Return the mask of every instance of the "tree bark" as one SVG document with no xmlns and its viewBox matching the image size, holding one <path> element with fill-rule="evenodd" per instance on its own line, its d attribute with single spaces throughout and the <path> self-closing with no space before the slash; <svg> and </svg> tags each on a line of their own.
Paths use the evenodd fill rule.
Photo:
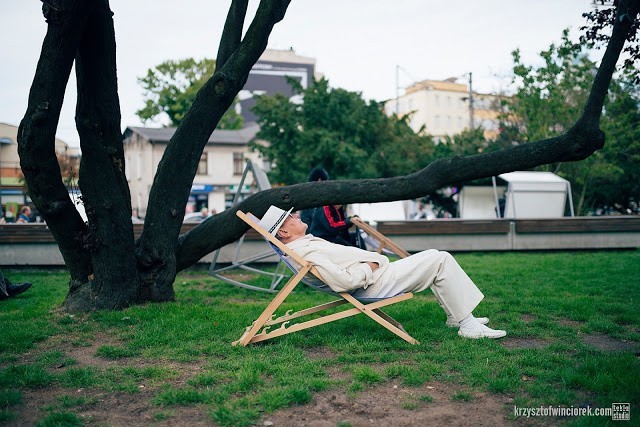
<svg viewBox="0 0 640 427">
<path fill-rule="evenodd" d="M 76 57 L 76 71 L 78 94 L 76 113 L 76 124 L 81 140 L 82 157 L 79 175 L 79 184 L 88 218 L 91 241 L 90 249 L 93 275 L 91 280 L 70 291 L 63 306 L 71 311 L 82 311 L 99 308 L 122 308 L 145 298 L 144 288 L 140 288 L 136 261 L 129 189 L 124 170 L 124 155 L 122 137 L 120 130 L 120 110 L 116 84 L 115 37 L 112 16 L 107 0 L 94 0 L 97 5 L 89 17 Z"/>
</svg>

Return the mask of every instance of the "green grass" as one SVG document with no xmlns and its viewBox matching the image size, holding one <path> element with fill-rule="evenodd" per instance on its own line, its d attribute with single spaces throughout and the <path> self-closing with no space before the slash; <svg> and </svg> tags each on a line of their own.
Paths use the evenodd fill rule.
<svg viewBox="0 0 640 427">
<path fill-rule="evenodd" d="M 230 346 L 267 305 L 273 295 L 244 290 L 212 279 L 201 271 L 187 271 L 176 278 L 176 303 L 148 304 L 119 311 L 103 311 L 82 315 L 67 315 L 57 310 L 65 296 L 69 276 L 62 271 L 2 271 L 14 281 L 33 281 L 33 288 L 18 297 L 0 302 L 0 422 L 21 423 L 21 408 L 30 392 L 53 392 L 38 425 L 81 425 L 102 420 L 88 420 L 83 414 L 99 406 L 95 398 L 78 396 L 80 388 L 90 397 L 106 393 L 121 396 L 145 396 L 154 420 L 171 422 L 181 407 L 193 407 L 222 427 L 254 425 L 262 414 L 311 401 L 316 392 L 340 389 L 352 396 L 371 388 L 392 383 L 418 388 L 437 381 L 455 386 L 450 399 L 460 403 L 479 400 L 484 392 L 511 396 L 514 406 L 529 407 L 553 405 L 607 407 L 613 402 L 631 402 L 632 420 L 640 408 L 640 309 L 640 251 L 600 252 L 495 253 L 455 255 L 486 296 L 474 314 L 491 317 L 491 326 L 507 329 L 508 338 L 537 343 L 535 347 L 505 346 L 499 341 L 462 339 L 444 324 L 445 316 L 428 291 L 388 310 L 422 344 L 412 347 L 361 315 L 245 348 Z M 328 301 L 329 297 L 307 289 L 297 289 L 281 310 L 298 309 Z M 614 352 L 597 349 L 582 339 L 591 334 L 629 344 L 627 348 Z M 438 403 L 421 391 L 399 405 L 406 410 L 419 410 Z M 271 278 L 256 275 L 251 283 L 267 285 Z M 602 418 L 574 422 L 605 423 Z"/>
</svg>

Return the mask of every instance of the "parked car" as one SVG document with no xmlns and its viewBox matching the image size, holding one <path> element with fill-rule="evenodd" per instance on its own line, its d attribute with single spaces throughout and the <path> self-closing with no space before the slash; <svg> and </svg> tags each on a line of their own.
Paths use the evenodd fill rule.
<svg viewBox="0 0 640 427">
<path fill-rule="evenodd" d="M 183 222 L 190 223 L 198 223 L 203 221 L 207 218 L 211 216 L 210 215 L 202 216 L 204 215 L 200 212 L 192 212 L 194 213 L 189 213 L 184 216 Z"/>
</svg>

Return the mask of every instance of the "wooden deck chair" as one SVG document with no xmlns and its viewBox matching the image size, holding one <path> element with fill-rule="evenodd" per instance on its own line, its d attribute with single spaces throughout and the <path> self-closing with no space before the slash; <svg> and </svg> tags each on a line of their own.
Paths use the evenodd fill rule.
<svg viewBox="0 0 640 427">
<path fill-rule="evenodd" d="M 255 216 L 238 211 L 237 215 L 250 226 L 263 236 L 278 255 L 294 273 L 287 283 L 283 287 L 260 315 L 233 344 L 244 346 L 324 324 L 359 314 L 364 314 L 401 338 L 412 344 L 419 343 L 405 331 L 401 324 L 382 311 L 380 308 L 413 298 L 413 293 L 403 293 L 387 298 L 357 298 L 346 292 L 336 293 L 325 283 L 316 268 L 310 263 L 297 254 L 259 225 L 259 221 Z M 301 282 L 320 291 L 341 297 L 339 299 L 313 307 L 294 312 L 288 310 L 283 316 L 275 317 L 275 312 L 293 290 Z M 302 322 L 290 324 L 292 320 L 333 308 L 345 304 L 352 304 L 352 308 Z"/>
</svg>

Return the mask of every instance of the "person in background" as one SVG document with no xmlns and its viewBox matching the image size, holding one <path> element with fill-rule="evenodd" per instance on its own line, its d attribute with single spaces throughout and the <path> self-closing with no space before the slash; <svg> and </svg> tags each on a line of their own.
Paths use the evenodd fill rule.
<svg viewBox="0 0 640 427">
<path fill-rule="evenodd" d="M 349 229 L 352 225 L 350 218 L 346 216 L 342 205 L 337 204 L 316 208 L 313 214 L 311 226 L 309 229 L 311 234 L 330 242 L 346 246 L 359 246 L 357 243 L 356 233 L 350 233 Z"/>
<path fill-rule="evenodd" d="M 209 216 L 209 212 L 207 207 L 205 205 L 201 210 L 202 221 L 208 218 Z"/>
<path fill-rule="evenodd" d="M 308 178 L 308 182 L 325 181 L 329 180 L 329 174 L 324 168 L 318 167 L 311 170 Z M 316 208 L 309 208 L 307 209 L 303 209 L 298 212 L 300 219 L 310 227 L 311 227 L 312 223 L 313 215 Z"/>
<path fill-rule="evenodd" d="M 20 213 L 16 222 L 19 223 L 27 223 L 31 222 L 31 211 L 30 207 L 25 205 L 20 209 Z"/>
<path fill-rule="evenodd" d="M 31 283 L 27 282 L 19 284 L 15 284 L 11 282 L 0 272 L 0 300 L 6 299 L 17 295 L 29 289 L 32 285 Z"/>
</svg>

